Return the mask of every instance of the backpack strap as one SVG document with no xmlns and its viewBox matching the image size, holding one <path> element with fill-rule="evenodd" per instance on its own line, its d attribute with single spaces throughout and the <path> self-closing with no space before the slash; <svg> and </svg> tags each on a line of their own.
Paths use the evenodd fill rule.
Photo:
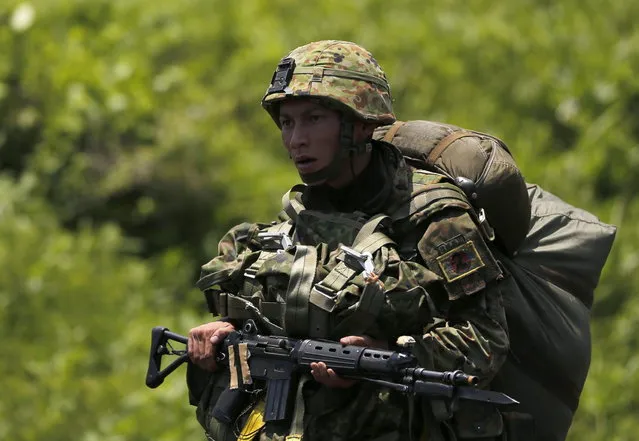
<svg viewBox="0 0 639 441">
<path fill-rule="evenodd" d="M 406 124 L 406 122 L 397 120 L 391 126 L 382 139 L 385 142 L 392 143 L 393 140 L 397 132 L 402 126 Z"/>
<path fill-rule="evenodd" d="M 429 164 L 434 165 L 435 162 L 451 144 L 457 140 L 465 137 L 486 136 L 492 138 L 492 136 L 479 132 L 460 129 L 461 130 L 454 130 L 437 143 L 426 158 L 426 162 Z M 407 123 L 404 121 L 400 121 L 398 120 L 393 123 L 381 140 L 392 144 L 397 132 Z M 508 151 L 507 147 L 503 147 Z M 500 144 L 504 144 L 501 141 Z"/>
<path fill-rule="evenodd" d="M 434 165 L 436 161 L 451 144 L 457 140 L 466 137 L 474 137 L 478 134 L 463 130 L 458 131 L 454 131 L 450 133 L 439 141 L 437 144 L 429 154 L 426 160 L 427 163 Z"/>
</svg>

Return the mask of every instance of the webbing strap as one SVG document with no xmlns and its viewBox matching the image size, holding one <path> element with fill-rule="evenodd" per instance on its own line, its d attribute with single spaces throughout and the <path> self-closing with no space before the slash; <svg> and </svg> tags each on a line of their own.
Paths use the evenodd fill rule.
<svg viewBox="0 0 639 441">
<path fill-rule="evenodd" d="M 281 201 L 284 212 L 295 222 L 299 213 L 306 208 L 304 206 L 296 197 L 296 193 L 303 193 L 306 186 L 299 184 L 291 188 L 288 192 L 284 194 Z"/>
<path fill-rule="evenodd" d="M 360 230 L 355 238 L 353 242 L 353 247 L 358 251 L 363 252 L 357 249 L 358 248 L 358 244 L 366 238 L 374 233 L 382 222 L 388 219 L 390 220 L 389 216 L 383 214 L 379 214 L 374 216 L 365 223 Z"/>
<path fill-rule="evenodd" d="M 297 245 L 293 264 L 291 270 L 291 274 L 287 290 L 286 307 L 284 322 L 284 327 L 288 335 L 307 335 L 309 319 L 309 294 L 313 286 L 317 267 L 317 250 L 314 246 Z"/>
<path fill-rule="evenodd" d="M 384 141 L 389 143 L 393 143 L 392 142 L 397 132 L 402 126 L 406 124 L 406 122 L 397 120 L 391 126 L 382 139 Z"/>
<path fill-rule="evenodd" d="M 449 134 L 442 139 L 431 151 L 428 156 L 426 160 L 427 164 L 435 164 L 435 162 L 452 143 L 459 139 L 466 137 L 471 137 L 478 136 L 474 133 L 461 130 L 459 131 L 455 131 Z"/>
<path fill-rule="evenodd" d="M 380 232 L 375 232 L 359 242 L 354 248 L 356 251 L 364 253 L 368 252 L 372 254 L 379 250 L 384 246 L 396 243 L 388 236 L 384 233 Z"/>
<path fill-rule="evenodd" d="M 295 403 L 294 412 L 289 433 L 284 440 L 289 441 L 301 441 L 303 437 L 304 427 L 304 423 L 305 405 L 304 401 L 303 388 L 307 381 L 309 381 L 311 377 L 307 374 L 303 374 L 298 382 Z"/>
<path fill-rule="evenodd" d="M 295 67 L 294 75 L 313 75 L 313 81 L 320 81 L 325 76 L 330 76 L 348 79 L 359 80 L 364 81 L 369 83 L 373 83 L 387 91 L 389 91 L 388 83 L 379 77 L 351 70 L 337 69 L 325 68 L 317 66 L 319 67 Z"/>
<path fill-rule="evenodd" d="M 369 281 L 367 280 L 355 310 L 352 314 L 340 322 L 332 332 L 333 336 L 349 335 L 363 332 L 373 323 L 379 314 L 385 302 L 385 289 L 383 284 L 380 280 Z M 354 244 L 354 249 L 359 252 L 364 253 L 368 252 L 372 254 L 376 252 L 386 245 L 395 244 L 393 240 L 384 233 L 376 230 L 381 223 L 389 217 L 385 215 L 377 215 L 370 219 L 362 228 L 355 239 Z M 331 286 L 336 292 L 342 289 L 350 279 L 344 280 L 339 280 L 339 289 L 337 283 Z M 383 268 L 378 270 L 383 272 Z"/>
<path fill-rule="evenodd" d="M 271 335 L 284 335 L 284 329 L 271 321 L 250 301 L 241 297 L 226 293 L 227 305 L 227 313 L 228 318 L 242 320 L 252 318 L 256 320 L 261 327 L 266 329 Z"/>
</svg>

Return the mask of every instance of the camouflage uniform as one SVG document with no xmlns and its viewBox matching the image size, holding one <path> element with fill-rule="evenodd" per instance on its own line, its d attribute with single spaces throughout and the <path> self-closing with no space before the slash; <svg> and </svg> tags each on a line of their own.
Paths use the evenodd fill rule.
<svg viewBox="0 0 639 441">
<path fill-rule="evenodd" d="M 509 342 L 501 296 L 501 271 L 483 237 L 471 207 L 462 197 L 452 197 L 456 192 L 445 176 L 413 170 L 406 165 L 399 151 L 389 144 L 374 141 L 372 160 L 366 169 L 349 185 L 336 191 L 326 186 L 308 186 L 300 190 L 297 199 L 310 213 L 358 213 L 364 217 L 384 213 L 393 219 L 390 235 L 398 245 L 398 255 L 411 265 L 394 280 L 397 289 L 387 293 L 387 303 L 374 326 L 360 331 L 391 342 L 399 335 L 413 335 L 417 341 L 415 352 L 423 366 L 444 370 L 461 369 L 482 379 L 485 387 L 499 369 L 507 354 Z M 331 389 L 311 381 L 304 386 L 304 440 L 386 440 L 415 439 L 443 440 L 460 439 L 493 439 L 502 426 L 500 416 L 490 407 L 462 407 L 452 418 L 444 403 L 425 401 L 415 404 L 403 395 L 362 382 L 349 389 Z M 338 109 L 348 116 L 386 124 L 393 122 L 390 91 L 383 72 L 375 60 L 365 49 L 348 42 L 323 41 L 298 48 L 283 60 L 262 103 L 277 123 L 277 102 L 297 96 L 319 97 L 326 104 Z M 254 259 L 260 247 L 256 234 L 268 226 L 248 223 L 239 225 L 228 232 L 220 242 L 218 256 L 203 266 L 203 279 L 217 274 L 216 292 L 237 293 L 250 299 L 243 277 L 247 259 Z M 257 305 L 285 301 L 286 283 L 266 276 Z M 198 414 L 204 427 L 210 429 L 210 401 L 206 395 L 199 403 Z M 358 153 L 363 149 L 343 135 L 342 150 Z M 262 433 L 261 439 L 280 439 L 284 434 Z M 410 292 L 413 287 L 422 288 L 417 296 Z M 274 430 L 286 433 L 286 427 Z M 347 121 L 341 130 L 348 130 Z"/>
</svg>

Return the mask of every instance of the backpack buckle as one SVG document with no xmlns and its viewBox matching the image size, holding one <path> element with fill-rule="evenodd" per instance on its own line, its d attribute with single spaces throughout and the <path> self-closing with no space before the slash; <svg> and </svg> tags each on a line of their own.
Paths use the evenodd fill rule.
<svg viewBox="0 0 639 441">
<path fill-rule="evenodd" d="M 312 288 L 309 299 L 311 303 L 323 310 L 327 312 L 332 312 L 337 302 L 337 292 L 329 287 L 325 286 L 320 282 L 315 284 Z"/>
<path fill-rule="evenodd" d="M 365 278 L 370 278 L 375 276 L 375 270 L 371 252 L 361 253 L 353 249 L 343 245 L 340 247 L 345 254 L 343 262 L 352 269 L 362 269 Z"/>
<path fill-rule="evenodd" d="M 290 238 L 286 233 L 282 232 L 260 232 L 257 236 L 264 250 L 277 250 L 277 252 L 282 252 L 287 249 L 293 246 L 292 240 Z"/>
<path fill-rule="evenodd" d="M 495 240 L 495 235 L 494 230 L 489 223 L 484 208 L 480 208 L 477 214 L 478 216 L 479 225 L 486 238 L 491 242 Z"/>
</svg>

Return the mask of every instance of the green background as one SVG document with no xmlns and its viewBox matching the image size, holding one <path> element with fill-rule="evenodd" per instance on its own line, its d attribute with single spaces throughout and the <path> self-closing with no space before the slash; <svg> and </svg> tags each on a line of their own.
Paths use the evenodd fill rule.
<svg viewBox="0 0 639 441">
<path fill-rule="evenodd" d="M 398 118 L 438 120 L 494 134 L 507 141 L 527 179 L 619 227 L 618 237 L 600 283 L 593 311 L 593 358 L 590 373 L 569 440 L 617 441 L 634 439 L 639 430 L 639 340 L 637 336 L 639 272 L 639 204 L 633 195 L 639 190 L 639 26 L 639 2 L 590 0 L 492 2 L 487 0 L 398 1 L 328 0 L 317 2 L 260 0 L 237 2 L 217 0 L 37 0 L 29 3 L 6 0 L 0 6 L 0 348 L 0 440 L 167 441 L 203 438 L 187 399 L 182 368 L 153 392 L 144 386 L 151 326 L 161 325 L 182 333 L 208 319 L 202 297 L 193 287 L 199 266 L 214 254 L 218 239 L 230 226 L 243 220 L 270 220 L 278 210 L 280 196 L 297 180 L 272 122 L 258 104 L 279 58 L 296 46 L 322 38 L 354 40 L 373 52 L 390 77 Z"/>
</svg>

